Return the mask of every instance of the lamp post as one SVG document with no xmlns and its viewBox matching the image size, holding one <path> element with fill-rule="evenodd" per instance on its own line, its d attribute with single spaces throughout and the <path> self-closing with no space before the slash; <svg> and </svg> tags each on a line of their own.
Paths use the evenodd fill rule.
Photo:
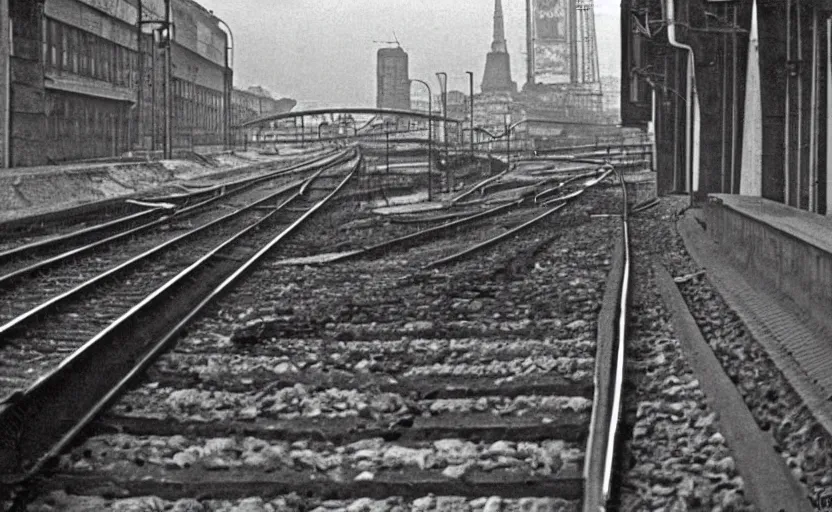
<svg viewBox="0 0 832 512">
<path fill-rule="evenodd" d="M 470 119 L 470 142 L 471 158 L 473 163 L 474 157 L 474 77 L 473 72 L 469 71 L 465 71 L 469 76 L 469 83 Z"/>
<path fill-rule="evenodd" d="M 442 140 L 445 152 L 445 164 L 448 165 L 448 155 L 447 132 L 447 74 L 444 72 L 437 72 L 436 75 L 439 82 L 441 91 L 442 113 L 443 118 L 442 125 Z"/>
<path fill-rule="evenodd" d="M 428 94 L 428 201 L 432 201 L 432 122 L 432 94 L 431 89 L 428 83 L 422 80 L 416 79 L 411 80 L 422 84 L 427 88 Z"/>
<path fill-rule="evenodd" d="M 385 119 L 384 126 L 385 131 L 386 153 L 386 173 L 389 174 L 390 166 L 390 155 L 389 132 L 389 123 L 387 119 Z"/>
<path fill-rule="evenodd" d="M 164 126 L 165 130 L 164 151 L 164 159 L 172 159 L 172 61 L 171 57 L 172 43 L 171 8 L 171 0 L 165 0 L 165 56 L 164 83 L 165 111 Z"/>
<path fill-rule="evenodd" d="M 234 38 L 233 33 L 229 25 L 221 19 L 217 18 L 218 22 L 224 26 L 228 33 L 230 41 L 230 46 L 226 43 L 225 54 L 225 68 L 224 101 L 225 105 L 224 112 L 224 143 L 226 150 L 230 146 L 231 114 L 232 109 L 231 104 L 233 88 L 233 74 L 232 68 L 235 63 L 234 58 Z M 229 62 L 229 54 L 230 53 L 231 59 Z"/>
<path fill-rule="evenodd" d="M 505 131 L 507 136 L 507 147 L 506 151 L 507 161 L 507 169 L 510 170 L 511 154 L 511 132 L 512 126 L 508 123 L 510 123 L 510 114 L 506 113 L 504 116 Z"/>
</svg>

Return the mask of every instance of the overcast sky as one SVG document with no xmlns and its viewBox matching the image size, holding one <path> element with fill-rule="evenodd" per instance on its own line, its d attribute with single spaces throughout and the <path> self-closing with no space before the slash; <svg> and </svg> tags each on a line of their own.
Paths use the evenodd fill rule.
<svg viewBox="0 0 832 512">
<path fill-rule="evenodd" d="M 475 91 L 479 92 L 486 57 L 492 38 L 493 0 L 197 0 L 231 26 L 235 39 L 235 86 L 263 85 L 277 97 L 293 97 L 307 105 L 374 106 L 376 93 L 376 50 L 387 45 L 373 41 L 393 41 L 393 31 L 409 56 L 411 78 L 427 80 L 436 93 L 439 87 L 434 72 L 445 71 L 449 76 L 449 89 L 468 90 L 467 69 L 475 73 Z M 619 0 L 595 0 L 596 25 L 602 74 L 619 75 Z M 525 81 L 525 0 L 503 0 L 507 39 L 512 61 L 513 78 L 521 88 Z"/>
</svg>

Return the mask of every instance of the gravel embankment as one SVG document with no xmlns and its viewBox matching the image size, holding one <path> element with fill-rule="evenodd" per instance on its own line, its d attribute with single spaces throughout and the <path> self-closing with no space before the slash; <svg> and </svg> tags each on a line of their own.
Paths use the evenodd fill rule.
<svg viewBox="0 0 832 512">
<path fill-rule="evenodd" d="M 622 481 L 621 509 L 631 511 L 664 509 L 673 511 L 690 510 L 753 510 L 744 495 L 744 481 L 737 475 L 736 466 L 723 437 L 716 429 L 716 415 L 711 411 L 673 332 L 668 312 L 655 285 L 652 266 L 656 261 L 666 264 L 674 275 L 680 273 L 676 263 L 684 257 L 681 241 L 675 231 L 675 215 L 683 206 L 684 199 L 668 198 L 660 206 L 633 217 L 631 224 L 633 245 L 634 285 L 630 318 L 631 325 L 630 350 L 627 361 L 627 387 L 625 391 L 625 437 L 624 460 L 630 463 L 625 465 Z"/>
<path fill-rule="evenodd" d="M 460 263 L 428 272 L 420 268 L 439 240 L 381 260 L 363 260 L 317 268 L 264 267 L 188 330 L 176 349 L 154 366 L 145 382 L 118 402 L 108 421 L 145 432 L 95 435 L 61 458 L 61 470 L 76 474 L 127 474 L 174 475 L 207 470 L 209 475 L 247 471 L 297 474 L 295 478 L 325 479 L 343 487 L 402 473 L 461 483 L 472 477 L 498 480 L 515 473 L 542 483 L 551 478 L 577 478 L 583 464 L 584 432 L 590 415 L 595 323 L 618 226 L 614 218 L 589 220 L 585 209 L 598 210 L 599 205 L 581 206 L 568 215 L 557 215 L 513 240 Z M 329 502 L 314 494 L 303 506 L 365 510 L 424 510 L 435 501 L 446 510 L 576 510 L 576 500 L 425 497 L 379 501 L 357 500 Z M 244 503 L 201 502 L 206 510 L 266 510 L 282 506 L 249 500 Z M 188 434 L 169 431 L 171 423 L 189 426 Z M 239 425 L 248 425 L 254 436 L 234 434 Z"/>
</svg>

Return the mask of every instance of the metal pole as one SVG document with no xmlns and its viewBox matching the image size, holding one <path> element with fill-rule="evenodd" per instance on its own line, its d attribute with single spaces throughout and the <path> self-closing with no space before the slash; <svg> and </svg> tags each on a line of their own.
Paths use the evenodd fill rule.
<svg viewBox="0 0 832 512">
<path fill-rule="evenodd" d="M 450 187 L 450 168 L 448 165 L 448 152 L 447 129 L 447 74 L 444 72 L 437 72 L 436 75 L 440 84 L 441 94 L 440 98 L 442 107 L 442 114 L 443 118 L 442 123 L 442 141 L 445 155 L 444 159 L 446 167 L 446 184 Z M 440 75 L 444 80 L 439 79 Z"/>
<path fill-rule="evenodd" d="M 218 22 L 223 24 L 228 32 L 231 45 L 226 45 L 225 66 L 226 79 L 225 88 L 225 106 L 224 119 L 225 123 L 224 130 L 224 137 L 226 148 L 231 144 L 232 107 L 233 87 L 233 78 L 234 54 L 235 48 L 233 32 L 228 24 L 217 17 Z M 229 63 L 229 53 L 230 52 L 231 59 Z M 233 145 L 236 146 L 236 141 Z"/>
<path fill-rule="evenodd" d="M 507 135 L 507 147 L 506 149 L 507 165 L 506 169 L 510 169 L 510 138 L 511 140 L 510 126 L 509 126 L 507 114 L 504 114 L 504 121 L 505 131 Z"/>
<path fill-rule="evenodd" d="M 137 91 L 137 100 L 136 104 L 138 113 L 136 134 L 137 138 L 137 145 L 141 147 L 143 136 L 143 113 L 144 75 L 144 59 L 142 29 L 143 5 L 143 0 L 138 0 L 138 14 L 136 27 L 137 31 L 138 76 Z"/>
<path fill-rule="evenodd" d="M 432 93 L 429 84 L 423 80 L 415 79 L 411 80 L 422 84 L 427 88 L 428 92 L 428 153 L 428 201 L 432 201 L 432 125 Z"/>
<path fill-rule="evenodd" d="M 534 32 L 532 20 L 532 9 L 531 0 L 526 0 L 526 40 L 527 62 L 527 86 L 534 86 Z"/>
<path fill-rule="evenodd" d="M 785 111 L 784 122 L 785 122 L 784 131 L 784 203 L 790 206 L 790 195 L 789 191 L 790 183 L 789 168 L 790 164 L 791 130 L 791 118 L 792 116 L 790 107 L 791 101 L 791 69 L 788 69 L 786 75 Z M 791 4 L 792 0 L 787 0 L 786 7 L 786 23 L 787 27 L 786 34 L 786 56 L 787 62 L 792 60 L 791 39 Z"/>
<path fill-rule="evenodd" d="M 577 35 L 576 31 L 577 19 L 576 0 L 569 0 L 567 8 L 568 12 L 568 34 L 570 46 L 570 83 L 577 83 Z"/>
<path fill-rule="evenodd" d="M 2 116 L 2 140 L 0 146 L 2 153 L 2 168 L 9 168 L 12 164 L 12 157 L 11 152 L 12 148 L 11 139 L 12 118 L 11 105 L 11 44 L 12 22 L 9 17 L 9 0 L 0 0 L 0 20 L 4 20 L 4 25 L 0 30 L 0 51 L 3 64 L 0 68 L 2 88 L 0 100 L 0 116 Z"/>
<path fill-rule="evenodd" d="M 797 115 L 797 127 L 795 155 L 795 202 L 798 209 L 802 208 L 802 188 L 803 146 L 803 111 L 804 107 L 803 92 L 803 67 L 802 63 L 803 55 L 802 32 L 802 12 L 800 0 L 796 1 L 796 30 L 797 74 L 796 78 L 797 100 L 796 117 Z"/>
<path fill-rule="evenodd" d="M 385 127 L 386 149 L 386 173 L 389 174 L 390 166 L 389 151 L 390 153 L 389 140 L 389 129 L 386 125 Z"/>
<path fill-rule="evenodd" d="M 171 71 L 172 73 L 171 62 L 172 35 L 171 26 L 171 0 L 165 0 L 165 27 L 166 31 L 165 52 L 165 132 L 164 159 L 172 159 L 172 132 L 171 128 L 172 116 Z"/>
<path fill-rule="evenodd" d="M 818 88 L 819 42 L 818 7 L 812 7 L 812 43 L 811 72 L 810 121 L 809 144 L 808 195 L 808 209 L 812 212 L 816 212 L 817 157 L 818 129 Z"/>
<path fill-rule="evenodd" d="M 151 151 L 156 151 L 157 147 L 157 92 L 156 69 L 157 54 L 158 50 L 155 41 L 155 28 L 152 33 L 151 44 L 151 113 Z"/>
<path fill-rule="evenodd" d="M 471 156 L 472 162 L 475 158 L 474 147 L 474 79 L 473 72 L 469 71 L 465 71 L 469 75 L 470 111 L 470 144 Z"/>
<path fill-rule="evenodd" d="M 429 86 L 425 83 L 426 87 L 428 87 L 429 98 L 429 103 L 428 110 L 429 114 L 428 123 L 428 201 L 432 201 L 432 170 L 433 150 L 432 152 L 433 141 L 432 124 L 433 126 L 432 113 L 432 93 Z"/>
<path fill-rule="evenodd" d="M 731 95 L 732 99 L 731 144 L 731 166 L 730 189 L 729 193 L 735 194 L 735 181 L 737 162 L 737 135 L 738 127 L 737 123 L 738 119 L 738 88 L 737 79 L 738 69 L 737 54 L 738 50 L 737 41 L 737 31 L 732 31 L 732 91 Z M 733 26 L 737 27 L 737 7 L 732 5 L 733 15 Z"/>
</svg>

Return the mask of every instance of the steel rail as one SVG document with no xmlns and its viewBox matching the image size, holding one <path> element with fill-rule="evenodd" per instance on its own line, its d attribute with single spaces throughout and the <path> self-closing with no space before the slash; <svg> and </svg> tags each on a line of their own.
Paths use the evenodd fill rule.
<svg viewBox="0 0 832 512">
<path fill-rule="evenodd" d="M 468 255 L 494 245 L 507 238 L 531 226 L 557 212 L 565 206 L 565 204 L 554 207 L 526 222 L 506 232 L 474 245 L 464 250 L 447 257 L 431 262 L 424 266 L 423 269 L 429 269 L 453 262 L 463 258 Z"/>
<path fill-rule="evenodd" d="M 213 192 L 226 190 L 228 188 L 232 188 L 238 185 L 245 185 L 254 181 L 254 182 L 296 172 L 303 168 L 314 165 L 345 152 L 341 150 L 333 150 L 298 162 L 287 167 L 275 170 L 263 175 L 246 177 L 233 181 L 214 184 L 201 187 L 192 187 L 194 190 L 178 194 L 172 194 L 164 196 L 156 196 L 145 199 L 151 201 L 161 201 L 174 200 L 183 198 L 196 197 Z M 181 184 L 182 188 L 188 189 L 188 184 Z"/>
<path fill-rule="evenodd" d="M 556 186 L 541 192 L 534 196 L 534 201 L 536 204 L 540 204 L 542 199 L 562 191 L 563 187 L 571 183 L 584 179 L 597 177 L 600 171 L 596 170 L 591 173 L 584 174 L 577 176 L 571 177 L 561 182 Z"/>
<path fill-rule="evenodd" d="M 57 367 L 34 383 L 14 402 L 4 407 L 0 404 L 0 421 L 24 415 L 26 404 L 42 415 L 45 402 L 51 400 L 56 403 L 53 393 L 56 389 L 72 389 L 62 379 L 76 375 L 75 385 L 87 391 L 99 391 L 101 396 L 88 397 L 94 401 L 66 432 L 58 433 L 53 430 L 60 427 L 52 426 L 52 434 L 61 436 L 54 442 L 49 441 L 48 449 L 42 454 L 35 454 L 36 460 L 21 460 L 19 451 L 15 467 L 23 474 L 0 474 L 0 480 L 8 484 L 20 484 L 33 477 L 43 469 L 46 463 L 61 453 L 96 415 L 154 360 L 196 315 L 207 305 L 229 289 L 283 239 L 337 194 L 341 190 L 360 167 L 360 155 L 348 175 L 324 198 L 319 201 L 267 243 L 250 258 L 224 278 L 220 284 L 211 289 L 211 282 L 224 277 L 215 275 L 212 281 L 212 263 L 217 267 L 233 265 L 228 259 L 222 257 L 222 252 L 272 217 L 302 195 L 298 192 L 266 216 L 245 228 L 206 254 L 148 296 L 69 356 Z M 125 371 L 119 375 L 89 376 L 89 369 L 98 364 L 107 367 L 126 366 Z M 176 307 L 164 309 L 173 301 L 180 309 L 183 302 L 190 303 L 186 311 L 178 312 Z M 135 333 L 141 329 L 164 329 L 161 333 Z M 43 441 L 29 441 L 35 448 L 46 448 Z M 142 314 L 154 319 L 142 324 Z M 113 384 L 104 383 L 107 377 L 118 380 Z M 20 467 L 30 462 L 31 466 L 27 468 Z M 116 360 L 105 360 L 108 355 Z M 41 425 L 38 430 L 50 427 Z M 201 294 L 203 288 L 209 293 Z M 200 271 L 208 275 L 198 275 Z"/>
<path fill-rule="evenodd" d="M 219 195 L 189 206 L 175 213 L 130 229 L 76 248 L 0 276 L 0 288 L 7 286 L 12 282 L 38 271 L 49 268 L 68 259 L 85 253 L 124 238 L 129 237 L 167 222 L 174 218 L 183 218 L 203 207 L 234 194 L 242 193 L 246 189 L 239 189 L 230 194 Z M 329 157 L 321 160 L 327 163 L 309 163 L 307 167 L 315 165 L 336 165 L 343 162 L 349 154 L 345 152 L 337 158 Z M 266 177 L 250 185 L 254 186 L 261 182 L 280 177 L 280 175 Z"/>
<path fill-rule="evenodd" d="M 476 184 L 468 190 L 462 193 L 451 199 L 451 203 L 454 204 L 458 202 L 466 197 L 483 188 L 494 181 L 495 181 L 507 174 L 509 170 L 506 169 L 493 176 L 487 178 L 483 180 Z"/>
<path fill-rule="evenodd" d="M 0 326 L 0 347 L 4 337 L 61 304 L 65 301 L 116 275 L 129 269 L 137 264 L 146 260 L 161 251 L 192 237 L 216 225 L 222 223 L 273 199 L 301 186 L 305 180 L 298 180 L 297 182 L 287 185 L 264 198 L 236 210 L 156 246 L 84 282 L 69 290 L 46 301 Z"/>
<path fill-rule="evenodd" d="M 166 209 L 157 206 L 123 217 L 68 233 L 60 235 L 51 236 L 41 240 L 22 245 L 0 252 L 0 264 L 4 263 L 8 260 L 25 253 L 30 253 L 56 244 L 61 242 L 115 227 L 119 225 L 128 223 L 132 221 L 163 212 Z"/>
<path fill-rule="evenodd" d="M 598 350 L 594 380 L 595 388 L 592 413 L 584 466 L 584 495 L 583 512 L 606 511 L 611 504 L 613 471 L 619 424 L 621 415 L 621 401 L 626 343 L 627 304 L 629 295 L 630 267 L 628 199 L 625 181 L 621 172 L 610 165 L 609 169 L 617 175 L 623 192 L 622 237 L 616 248 L 615 262 L 608 280 L 604 303 L 598 321 Z"/>
<path fill-rule="evenodd" d="M 151 208 L 136 213 L 67 233 L 50 237 L 0 252 L 0 265 L 12 259 L 33 256 L 39 251 L 82 239 L 89 235 L 109 230 L 153 214 L 158 214 L 170 209 L 167 205 L 153 204 L 145 201 L 161 201 L 177 199 L 190 199 L 208 195 L 217 191 L 221 191 L 221 195 L 195 204 L 204 205 L 222 196 L 240 192 L 262 181 L 271 179 L 295 172 L 329 158 L 332 155 L 321 155 L 263 175 L 255 176 L 215 185 L 192 192 L 170 196 L 156 197 L 139 201 L 132 199 L 128 199 L 124 202 L 146 208 Z M 179 209 L 171 215 L 175 216 L 190 211 L 181 204 Z M 155 225 L 150 222 L 137 227 Z"/>
<path fill-rule="evenodd" d="M 101 222 L 102 217 L 112 218 L 134 213 L 136 211 L 134 201 L 144 198 L 151 191 L 140 191 L 124 196 L 105 199 L 86 203 L 82 203 L 59 210 L 10 219 L 0 222 L 0 231 L 4 240 L 11 241 L 24 236 L 36 226 L 41 229 L 48 227 L 59 228 L 79 223 L 83 220 L 92 223 Z M 265 167 L 266 162 L 260 162 L 234 169 L 230 169 L 218 174 L 232 174 L 239 171 L 246 171 L 251 168 L 260 167 Z M 181 185 L 174 183 L 166 186 L 177 187 Z M 41 236 L 51 236 L 48 233 Z"/>
<path fill-rule="evenodd" d="M 595 186 L 606 178 L 613 171 L 605 171 L 600 176 L 587 182 L 584 188 L 571 195 L 566 199 L 562 200 L 559 198 L 543 205 L 544 206 L 556 202 L 563 202 L 563 204 L 552 207 L 546 212 L 504 233 L 502 233 L 454 254 L 431 262 L 424 266 L 423 269 L 435 268 L 439 266 L 457 261 L 469 255 L 494 245 L 507 238 L 537 223 L 566 206 L 568 199 L 579 197 L 588 189 Z"/>
<path fill-rule="evenodd" d="M 471 222 L 500 214 L 504 211 L 520 205 L 525 200 L 521 199 L 507 204 L 498 206 L 485 211 L 474 214 L 437 226 L 406 235 L 390 240 L 343 255 L 326 262 L 333 263 L 375 254 L 381 251 L 385 251 L 431 235 L 435 235 L 448 230 L 453 229 Z"/>
</svg>

